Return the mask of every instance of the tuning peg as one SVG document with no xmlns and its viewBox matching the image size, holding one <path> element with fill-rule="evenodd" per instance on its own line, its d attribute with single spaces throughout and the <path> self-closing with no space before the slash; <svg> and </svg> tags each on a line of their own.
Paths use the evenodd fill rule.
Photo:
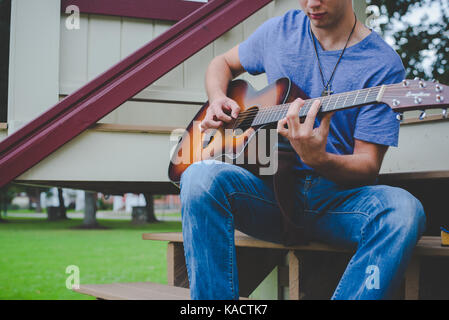
<svg viewBox="0 0 449 320">
<path fill-rule="evenodd" d="M 444 101 L 444 97 L 440 95 L 437 95 L 436 97 L 436 101 L 439 103 Z"/>
<path fill-rule="evenodd" d="M 422 111 L 419 117 L 419 120 L 424 120 L 426 118 L 427 114 L 426 115 L 426 110 L 422 110 Z"/>
<path fill-rule="evenodd" d="M 415 77 L 414 80 L 417 81 L 421 80 L 419 77 Z"/>
<path fill-rule="evenodd" d="M 443 89 L 441 85 L 437 84 L 435 87 L 435 91 L 439 93 L 443 91 Z"/>
<path fill-rule="evenodd" d="M 425 88 L 426 87 L 426 83 L 424 81 L 420 80 L 419 83 L 419 87 L 421 88 Z"/>
<path fill-rule="evenodd" d="M 401 113 L 397 113 L 396 118 L 398 121 L 403 122 L 404 118 L 402 111 Z"/>
<path fill-rule="evenodd" d="M 409 81 L 407 80 L 403 80 L 402 84 L 403 84 L 404 87 L 408 87 L 409 85 Z"/>
<path fill-rule="evenodd" d="M 447 109 L 448 108 L 443 108 L 442 111 L 442 117 L 443 119 L 447 119 L 448 118 Z"/>
<path fill-rule="evenodd" d="M 421 104 L 422 102 L 422 98 L 416 96 L 414 100 L 415 104 Z"/>
</svg>

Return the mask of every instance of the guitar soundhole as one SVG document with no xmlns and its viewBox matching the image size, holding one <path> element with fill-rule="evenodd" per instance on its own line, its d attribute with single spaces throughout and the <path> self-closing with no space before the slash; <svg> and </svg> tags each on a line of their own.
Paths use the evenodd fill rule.
<svg viewBox="0 0 449 320">
<path fill-rule="evenodd" d="M 252 107 L 239 114 L 238 118 L 237 118 L 233 128 L 236 133 L 236 134 L 245 132 L 248 129 L 252 126 L 254 119 L 256 116 L 258 112 L 259 108 L 257 107 Z"/>
</svg>

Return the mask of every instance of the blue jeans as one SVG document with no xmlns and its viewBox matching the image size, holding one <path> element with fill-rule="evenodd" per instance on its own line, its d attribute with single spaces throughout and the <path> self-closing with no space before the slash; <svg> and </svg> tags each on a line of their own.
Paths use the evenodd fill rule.
<svg viewBox="0 0 449 320">
<path fill-rule="evenodd" d="M 415 246 L 425 228 L 425 215 L 421 203 L 408 192 L 402 189 L 383 185 L 372 185 L 349 189 L 340 186 L 318 175 L 301 176 L 298 173 L 296 198 L 297 208 L 295 214 L 302 215 L 309 239 L 356 250 L 352 257 L 333 295 L 332 299 L 388 299 L 399 285 Z M 215 161 L 203 161 L 191 165 L 183 174 L 181 180 L 181 194 L 184 249 L 192 299 L 239 299 L 239 289 L 234 238 L 234 228 L 259 239 L 280 243 L 282 239 L 282 228 L 281 213 L 275 199 L 270 177 L 260 178 L 240 167 Z"/>
</svg>

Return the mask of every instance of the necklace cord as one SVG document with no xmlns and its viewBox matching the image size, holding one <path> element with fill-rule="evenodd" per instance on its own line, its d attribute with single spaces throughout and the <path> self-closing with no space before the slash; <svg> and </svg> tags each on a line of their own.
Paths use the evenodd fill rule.
<svg viewBox="0 0 449 320">
<path fill-rule="evenodd" d="M 328 82 L 327 80 L 327 84 L 325 84 L 325 79 L 322 68 L 318 53 L 318 52 L 315 40 L 315 36 L 312 30 L 312 28 L 310 22 L 309 23 L 309 29 L 313 44 L 316 57 L 318 61 L 318 64 L 324 89 L 323 93 L 327 90 L 329 94 L 331 92 L 329 86 L 331 83 L 334 77 L 337 68 L 343 56 L 356 27 L 357 23 L 357 18 L 355 13 L 354 11 L 355 22 L 353 26 L 350 34 L 343 49 L 331 75 L 331 76 Z"/>
</svg>

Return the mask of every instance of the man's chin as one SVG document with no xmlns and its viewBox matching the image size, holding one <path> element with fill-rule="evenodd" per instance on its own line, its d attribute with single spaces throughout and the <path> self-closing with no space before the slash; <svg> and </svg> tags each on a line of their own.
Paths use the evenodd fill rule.
<svg viewBox="0 0 449 320">
<path fill-rule="evenodd" d="M 311 21 L 312 25 L 316 28 L 323 29 L 328 29 L 332 27 L 332 24 L 328 23 L 330 22 L 322 21 Z"/>
</svg>

